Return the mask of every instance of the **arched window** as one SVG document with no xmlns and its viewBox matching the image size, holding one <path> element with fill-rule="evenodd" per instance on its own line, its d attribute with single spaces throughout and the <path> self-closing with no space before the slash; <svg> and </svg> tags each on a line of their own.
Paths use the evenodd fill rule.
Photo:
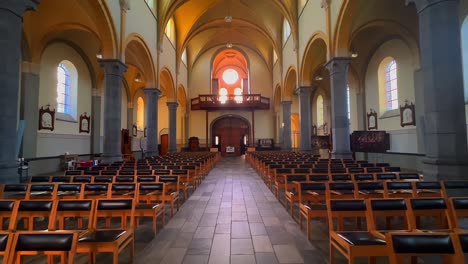
<svg viewBox="0 0 468 264">
<path fill-rule="evenodd" d="M 348 84 L 347 86 L 347 116 L 349 121 L 351 120 L 351 116 L 350 114 L 351 112 L 350 107 L 351 109 L 350 100 L 350 89 Z"/>
<path fill-rule="evenodd" d="M 285 20 L 284 18 L 283 25 L 283 46 L 286 43 L 291 33 L 291 28 L 289 23 L 286 18 Z"/>
<path fill-rule="evenodd" d="M 395 60 L 392 60 L 386 65 L 385 70 L 385 93 L 386 105 L 386 109 L 389 110 L 397 109 L 398 107 L 398 95 L 397 74 L 397 64 Z"/>
<path fill-rule="evenodd" d="M 226 103 L 227 99 L 227 96 L 228 92 L 226 88 L 221 88 L 219 91 L 219 100 L 222 104 Z"/>
<path fill-rule="evenodd" d="M 182 62 L 186 65 L 187 65 L 187 49 L 184 49 L 184 50 L 181 57 Z"/>
<path fill-rule="evenodd" d="M 168 22 L 165 29 L 165 33 L 168 38 L 173 45 L 175 44 L 175 33 L 174 20 L 172 17 Z"/>
<path fill-rule="evenodd" d="M 242 94 L 242 89 L 240 88 L 235 88 L 234 93 L 235 97 L 235 101 L 238 103 L 242 103 L 243 99 Z"/>
<path fill-rule="evenodd" d="M 324 101 L 322 96 L 320 94 L 317 98 L 317 126 L 319 127 L 323 125 L 324 123 Z"/>
<path fill-rule="evenodd" d="M 77 106 L 77 95 L 78 77 L 78 73 L 74 64 L 69 61 L 65 60 L 58 64 L 57 69 L 57 83 L 56 87 L 57 97 L 57 119 L 67 120 L 71 121 L 76 120 Z"/>
<path fill-rule="evenodd" d="M 144 128 L 145 108 L 144 101 L 142 97 L 138 97 L 137 102 L 137 127 L 139 130 L 143 130 Z"/>
<path fill-rule="evenodd" d="M 222 77 L 225 83 L 231 85 L 237 82 L 239 78 L 238 72 L 233 69 L 228 69 L 224 71 Z"/>
<path fill-rule="evenodd" d="M 67 114 L 71 113 L 70 112 L 70 89 L 71 83 L 70 72 L 66 66 L 62 63 L 60 63 L 57 68 L 57 112 Z"/>
</svg>

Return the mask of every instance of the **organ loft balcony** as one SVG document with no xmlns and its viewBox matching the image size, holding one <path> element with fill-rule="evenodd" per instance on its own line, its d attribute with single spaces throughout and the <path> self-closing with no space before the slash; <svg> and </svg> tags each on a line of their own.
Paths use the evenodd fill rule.
<svg viewBox="0 0 468 264">
<path fill-rule="evenodd" d="M 191 99 L 191 110 L 205 110 L 209 111 L 224 110 L 266 110 L 270 109 L 270 99 L 266 97 L 261 96 L 261 94 L 254 94 L 232 95 L 224 95 L 208 94 L 206 95 L 199 95 L 198 97 Z"/>
</svg>

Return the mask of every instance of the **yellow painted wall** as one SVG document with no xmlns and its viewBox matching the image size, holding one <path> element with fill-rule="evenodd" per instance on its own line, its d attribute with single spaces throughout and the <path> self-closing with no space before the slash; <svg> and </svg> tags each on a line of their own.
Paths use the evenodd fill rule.
<svg viewBox="0 0 468 264">
<path fill-rule="evenodd" d="M 299 53 L 303 58 L 305 50 L 310 39 L 313 33 L 320 31 L 325 33 L 325 35 L 327 31 L 326 26 L 326 10 L 321 8 L 320 7 L 320 1 L 310 0 L 312 1 L 308 1 L 299 19 Z"/>
</svg>

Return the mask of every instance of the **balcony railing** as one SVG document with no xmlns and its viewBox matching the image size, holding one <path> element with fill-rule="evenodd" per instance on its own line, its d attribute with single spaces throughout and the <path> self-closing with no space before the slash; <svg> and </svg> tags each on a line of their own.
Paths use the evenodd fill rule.
<svg viewBox="0 0 468 264">
<path fill-rule="evenodd" d="M 259 94 L 230 95 L 215 95 L 212 94 L 208 95 L 200 95 L 198 97 L 191 99 L 191 110 L 224 110 L 228 109 L 233 110 L 268 110 L 270 106 L 270 99 Z"/>
</svg>

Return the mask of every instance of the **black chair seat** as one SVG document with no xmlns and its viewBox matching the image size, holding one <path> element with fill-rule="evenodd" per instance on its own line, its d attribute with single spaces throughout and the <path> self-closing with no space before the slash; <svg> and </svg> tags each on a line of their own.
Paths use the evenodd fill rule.
<svg viewBox="0 0 468 264">
<path fill-rule="evenodd" d="M 89 233 L 88 233 L 82 237 L 79 238 L 78 242 L 112 242 L 116 240 L 127 232 L 126 230 L 122 230 L 118 229 L 120 230 L 96 230 Z"/>
<path fill-rule="evenodd" d="M 368 232 L 340 232 L 339 231 L 338 236 L 345 240 L 346 242 L 352 245 L 359 246 L 363 246 L 382 245 L 386 245 L 386 244 L 385 240 L 379 238 Z"/>
<path fill-rule="evenodd" d="M 150 204 L 140 203 L 136 205 L 136 209 L 138 210 L 138 209 L 142 210 L 143 209 L 155 209 L 159 207 L 161 205 L 159 204 Z"/>
</svg>

